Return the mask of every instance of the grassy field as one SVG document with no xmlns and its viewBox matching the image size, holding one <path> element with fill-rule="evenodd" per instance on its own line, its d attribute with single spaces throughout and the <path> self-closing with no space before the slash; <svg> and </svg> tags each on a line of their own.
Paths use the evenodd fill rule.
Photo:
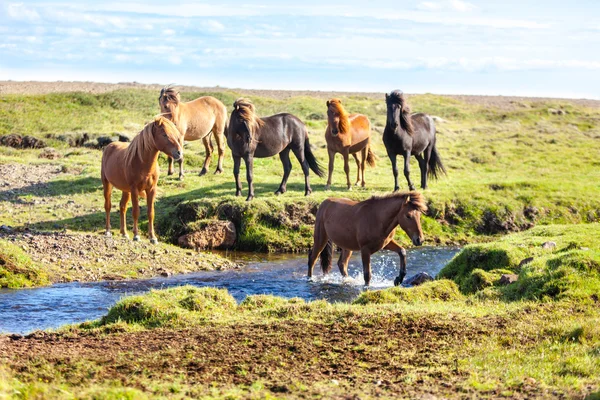
<svg viewBox="0 0 600 400">
<path fill-rule="evenodd" d="M 351 304 L 330 304 L 324 301 L 307 302 L 264 295 L 249 296 L 239 306 L 225 290 L 185 286 L 122 299 L 100 320 L 63 328 L 54 333 L 36 333 L 24 338 L 0 337 L 0 393 L 17 398 L 314 398 L 435 397 L 482 398 L 576 398 L 597 399 L 600 393 L 600 263 L 599 224 L 540 227 L 490 243 L 470 245 L 442 271 L 441 279 L 413 288 L 396 288 L 364 292 Z M 464 284 L 482 271 L 491 273 L 499 268 L 519 275 L 518 281 L 503 287 L 496 277 L 479 286 Z M 541 243 L 554 240 L 557 247 L 543 250 Z M 520 257 L 534 257 L 530 263 L 518 266 Z"/>
<path fill-rule="evenodd" d="M 488 236 L 522 230 L 538 224 L 594 222 L 600 220 L 600 163 L 597 158 L 600 110 L 565 100 L 522 100 L 502 105 L 467 102 L 445 96 L 414 95 L 409 98 L 413 111 L 426 112 L 444 119 L 438 126 L 438 147 L 449 174 L 424 192 L 431 208 L 423 223 L 428 244 L 477 242 Z M 385 102 L 369 96 L 347 95 L 342 99 L 349 111 L 365 113 L 372 120 L 374 149 L 379 158 L 377 166 L 366 171 L 367 189 L 345 190 L 341 158 L 337 159 L 332 191 L 323 191 L 325 180 L 312 175 L 313 196 L 303 197 L 303 176 L 295 159 L 287 193 L 279 198 L 273 195 L 281 179 L 282 167 L 277 157 L 255 161 L 256 200 L 250 205 L 234 196 L 231 156 L 227 152 L 224 175 L 198 177 L 204 151 L 200 142 L 191 142 L 186 146 L 185 157 L 187 176 L 183 183 L 165 175 L 160 183 L 163 194 L 157 205 L 158 233 L 163 241 L 175 241 L 179 235 L 192 231 L 206 219 L 230 219 L 236 223 L 239 235 L 237 249 L 255 251 L 306 251 L 311 244 L 312 212 L 325 197 L 340 196 L 362 199 L 372 194 L 390 191 L 393 186 L 391 167 L 381 140 L 385 119 Z M 155 91 L 131 89 L 98 94 L 66 93 L 39 95 L 4 95 L 0 100 L 0 134 L 16 133 L 44 138 L 48 145 L 56 147 L 63 157 L 52 161 L 38 159 L 39 150 L 22 151 L 0 148 L 3 163 L 49 163 L 60 165 L 68 173 L 52 181 L 40 191 L 24 190 L 18 196 L 20 201 L 35 201 L 39 196 L 44 198 L 44 207 L 37 207 L 35 214 L 3 203 L 0 213 L 8 225 L 41 229 L 66 229 L 88 232 L 102 229 L 102 198 L 99 177 L 100 151 L 83 148 L 69 148 L 65 141 L 86 132 L 92 137 L 122 133 L 132 136 L 158 111 Z M 327 158 L 323 134 L 326 126 L 324 99 L 315 97 L 276 98 L 251 96 L 261 116 L 284 111 L 294 113 L 306 122 L 317 157 L 326 168 Z M 245 94 L 224 91 L 211 94 L 219 98 L 230 108 L 235 98 Z M 78 211 L 58 206 L 69 199 L 81 207 Z M 208 93 L 182 92 L 183 99 L 188 100 Z M 415 181 L 419 180 L 418 166 L 413 159 L 412 174 Z M 400 233 L 397 238 L 408 245 L 408 239 Z M 351 176 L 357 172 L 351 163 Z M 403 176 L 399 181 L 407 187 Z"/>
</svg>

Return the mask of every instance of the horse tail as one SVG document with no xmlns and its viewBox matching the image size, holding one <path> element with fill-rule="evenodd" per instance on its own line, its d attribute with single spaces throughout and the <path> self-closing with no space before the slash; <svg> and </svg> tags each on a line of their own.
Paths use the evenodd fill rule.
<svg viewBox="0 0 600 400">
<path fill-rule="evenodd" d="M 321 267 L 324 275 L 330 272 L 332 268 L 333 250 L 333 244 L 331 240 L 328 240 L 326 246 L 320 255 L 321 265 Z"/>
<path fill-rule="evenodd" d="M 317 160 L 311 150 L 309 140 L 307 135 L 306 137 L 304 147 L 304 156 L 310 168 L 317 176 L 322 177 L 324 176 L 323 168 Z"/>
<path fill-rule="evenodd" d="M 435 144 L 434 144 L 429 160 L 428 176 L 433 179 L 438 179 L 443 173 L 444 175 L 447 173 L 445 168 L 441 160 Z"/>
<path fill-rule="evenodd" d="M 367 153 L 367 158 L 366 160 L 369 166 L 371 167 L 375 167 L 375 163 L 378 158 L 373 152 L 371 148 L 371 146 L 369 146 Z"/>
</svg>

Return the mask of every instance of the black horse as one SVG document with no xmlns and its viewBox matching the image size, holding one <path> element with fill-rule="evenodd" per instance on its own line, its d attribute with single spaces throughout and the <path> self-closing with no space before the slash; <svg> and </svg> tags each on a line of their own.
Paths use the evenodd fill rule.
<svg viewBox="0 0 600 400">
<path fill-rule="evenodd" d="M 242 188 L 239 178 L 239 174 L 241 159 L 245 161 L 247 178 L 249 189 L 247 201 L 254 199 L 253 174 L 253 157 L 262 158 L 269 157 L 279 154 L 284 168 L 283 180 L 275 194 L 281 194 L 286 192 L 286 185 L 292 166 L 289 156 L 290 149 L 292 151 L 300 163 L 305 177 L 305 195 L 311 194 L 312 190 L 309 183 L 309 167 L 320 177 L 324 176 L 322 169 L 311 151 L 306 127 L 302 121 L 293 115 L 286 113 L 260 118 L 256 115 L 254 106 L 248 99 L 240 98 L 235 101 L 228 128 L 227 142 L 232 152 L 234 163 L 234 173 L 236 184 L 236 196 L 241 196 Z"/>
<path fill-rule="evenodd" d="M 421 185 L 422 189 L 427 189 L 427 176 L 437 179 L 441 173 L 446 173 L 436 148 L 436 131 L 434 121 L 428 114 L 419 113 L 410 115 L 410 109 L 405 101 L 402 91 L 396 90 L 386 95 L 387 111 L 387 120 L 383 135 L 383 141 L 392 164 L 395 185 L 394 190 L 399 190 L 396 158 L 398 154 L 404 156 L 404 173 L 411 191 L 416 189 L 410 179 L 410 156 L 413 155 L 418 160 L 421 172 Z"/>
</svg>

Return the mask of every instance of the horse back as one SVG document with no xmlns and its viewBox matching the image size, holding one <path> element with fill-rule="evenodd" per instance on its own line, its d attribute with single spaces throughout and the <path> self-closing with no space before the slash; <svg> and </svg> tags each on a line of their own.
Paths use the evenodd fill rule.
<svg viewBox="0 0 600 400">
<path fill-rule="evenodd" d="M 371 133 L 371 128 L 370 121 L 367 116 L 362 114 L 355 113 L 348 116 L 351 124 L 352 140 L 353 145 L 357 143 L 362 142 L 366 139 L 370 137 Z"/>
<path fill-rule="evenodd" d="M 291 143 L 295 143 L 299 145 L 304 142 L 307 132 L 306 127 L 300 119 L 292 114 L 286 113 L 280 113 L 274 115 L 261 118 L 264 123 L 258 130 L 257 140 L 259 141 L 254 154 L 257 158 L 269 157 L 278 154 Z"/>
<path fill-rule="evenodd" d="M 227 122 L 227 110 L 224 104 L 217 99 L 211 96 L 203 96 L 191 101 L 181 104 L 182 110 L 180 117 L 179 125 L 186 127 L 184 132 L 181 133 L 185 135 L 185 140 L 191 141 L 201 139 L 210 133 L 216 125 L 222 132 Z"/>
</svg>

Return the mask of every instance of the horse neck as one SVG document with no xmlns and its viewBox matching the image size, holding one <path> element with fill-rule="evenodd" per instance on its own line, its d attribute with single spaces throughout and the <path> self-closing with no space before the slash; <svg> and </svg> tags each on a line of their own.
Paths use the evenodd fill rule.
<svg viewBox="0 0 600 400">
<path fill-rule="evenodd" d="M 382 204 L 377 204 L 375 208 L 382 210 L 384 221 L 388 221 L 385 226 L 386 233 L 389 234 L 398 226 L 399 222 L 397 217 L 403 205 L 403 200 L 393 197 L 376 200 Z"/>
<path fill-rule="evenodd" d="M 159 153 L 160 151 L 155 146 L 151 146 L 146 149 L 139 149 L 141 152 L 141 154 L 137 154 L 132 160 L 129 168 L 134 171 L 139 171 L 140 175 L 144 176 L 152 172 L 156 169 Z"/>
</svg>

